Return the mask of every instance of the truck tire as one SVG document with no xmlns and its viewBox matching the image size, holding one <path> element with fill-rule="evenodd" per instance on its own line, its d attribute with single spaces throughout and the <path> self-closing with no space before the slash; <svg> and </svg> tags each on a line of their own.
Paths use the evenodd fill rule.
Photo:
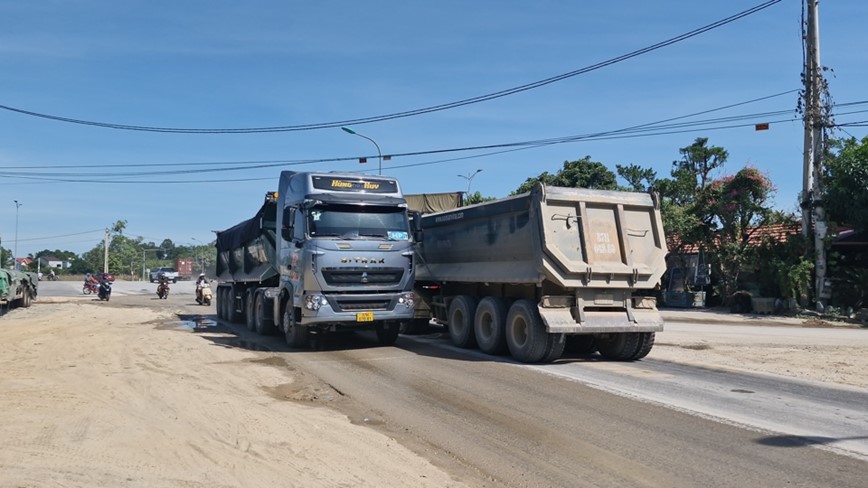
<svg viewBox="0 0 868 488">
<path fill-rule="evenodd" d="M 215 306 L 218 319 L 225 319 L 225 309 L 224 311 L 225 303 L 225 287 L 218 287 L 216 295 L 216 302 Z"/>
<path fill-rule="evenodd" d="M 518 299 L 511 305 L 507 316 L 505 332 L 508 348 L 513 358 L 523 363 L 532 363 L 540 361 L 545 356 L 548 339 L 548 335 L 535 303 L 526 299 Z"/>
<path fill-rule="evenodd" d="M 380 345 L 387 346 L 393 345 L 397 340 L 400 330 L 400 325 L 395 322 L 383 322 L 376 325 L 376 334 Z"/>
<path fill-rule="evenodd" d="M 505 354 L 508 350 L 505 335 L 505 330 L 506 318 L 508 310 L 507 301 L 501 298 L 489 297 L 485 297 L 479 303 L 476 309 L 474 320 L 474 333 L 479 349 L 488 354 L 499 355 Z"/>
<path fill-rule="evenodd" d="M 566 335 L 561 333 L 562 334 L 547 334 L 548 337 L 544 354 L 540 362 L 545 363 L 550 363 L 560 358 L 563 354 L 566 343 Z"/>
<path fill-rule="evenodd" d="M 635 354 L 632 359 L 637 360 L 641 359 L 647 356 L 650 352 L 655 342 L 655 332 L 647 332 L 645 333 L 639 333 L 639 345 Z"/>
<path fill-rule="evenodd" d="M 597 337 L 597 348 L 602 357 L 607 359 L 619 361 L 633 361 L 640 347 L 640 340 L 639 333 L 631 332 L 633 333 L 624 333 L 602 334 Z"/>
<path fill-rule="evenodd" d="M 453 344 L 462 348 L 471 348 L 476 346 L 473 323 L 477 304 L 477 300 L 473 297 L 466 295 L 459 295 L 454 298 L 450 304 L 448 314 L 448 331 Z"/>
<path fill-rule="evenodd" d="M 252 331 L 256 330 L 256 314 L 254 290 L 247 290 L 244 295 L 245 309 L 245 323 L 248 330 Z"/>
<path fill-rule="evenodd" d="M 287 345 L 293 348 L 302 348 L 307 346 L 309 342 L 309 332 L 306 327 L 300 326 L 295 319 L 295 308 L 288 302 L 283 315 L 283 322 L 282 327 L 284 332 Z"/>
<path fill-rule="evenodd" d="M 226 299 L 227 297 L 226 316 L 226 320 L 231 323 L 235 323 L 239 322 L 241 313 L 240 315 L 236 298 L 236 293 L 234 287 L 229 287 L 231 288 L 227 288 Z"/>
<path fill-rule="evenodd" d="M 275 327 L 273 319 L 270 313 L 271 312 L 270 307 L 267 307 L 268 301 L 264 291 L 264 290 L 254 293 L 255 311 L 255 328 L 256 332 L 263 336 L 267 335 L 271 335 L 275 332 Z"/>
<path fill-rule="evenodd" d="M 20 305 L 24 308 L 27 308 L 31 306 L 33 298 L 32 290 L 28 287 L 24 290 L 22 298 L 22 305 Z"/>
</svg>

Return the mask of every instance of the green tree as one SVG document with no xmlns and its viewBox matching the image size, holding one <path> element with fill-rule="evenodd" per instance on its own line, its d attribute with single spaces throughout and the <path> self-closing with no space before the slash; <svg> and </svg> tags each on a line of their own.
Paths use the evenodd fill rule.
<svg viewBox="0 0 868 488">
<path fill-rule="evenodd" d="M 657 180 L 656 171 L 649 168 L 643 168 L 634 164 L 627 166 L 616 164 L 616 171 L 619 176 L 627 182 L 626 190 L 637 192 L 646 192 L 655 187 Z"/>
<path fill-rule="evenodd" d="M 528 178 L 513 194 L 529 192 L 536 183 L 540 182 L 546 185 L 564 187 L 610 190 L 618 189 L 616 175 L 602 163 L 590 160 L 590 155 L 575 161 L 565 161 L 562 168 L 554 175 L 544 172 L 535 178 Z"/>
<path fill-rule="evenodd" d="M 488 196 L 488 197 L 483 196 L 480 192 L 477 191 L 467 196 L 467 197 L 464 201 L 464 205 L 470 205 L 494 200 L 497 198 Z"/>
<path fill-rule="evenodd" d="M 745 167 L 734 175 L 712 181 L 700 194 L 697 207 L 706 210 L 705 215 L 701 215 L 701 219 L 712 227 L 712 237 L 704 242 L 713 258 L 712 262 L 714 270 L 720 279 L 718 291 L 726 298 L 737 290 L 739 273 L 747 265 L 756 263 L 757 247 L 751 243 L 751 236 L 762 226 L 768 224 L 773 213 L 769 202 L 775 191 L 770 179 L 755 168 Z"/>
<path fill-rule="evenodd" d="M 697 180 L 697 185 L 699 190 L 704 190 L 710 180 L 710 176 L 713 171 L 724 164 L 728 157 L 728 153 L 724 148 L 716 146 L 707 147 L 708 139 L 700 137 L 695 139 L 694 144 L 678 149 L 682 156 L 681 160 L 673 162 L 675 171 L 683 170 L 690 174 L 694 175 Z"/>
<path fill-rule="evenodd" d="M 864 137 L 861 141 L 851 138 L 844 140 L 836 140 L 829 142 L 833 152 L 827 157 L 823 176 L 823 182 L 824 190 L 823 201 L 829 220 L 840 223 L 850 225 L 861 231 L 868 231 L 868 137 Z"/>
</svg>

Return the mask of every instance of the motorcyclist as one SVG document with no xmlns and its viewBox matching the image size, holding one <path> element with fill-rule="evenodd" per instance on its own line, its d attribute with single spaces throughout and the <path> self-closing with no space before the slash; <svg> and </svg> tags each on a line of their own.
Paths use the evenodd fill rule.
<svg viewBox="0 0 868 488">
<path fill-rule="evenodd" d="M 201 291 L 204 284 L 207 284 L 207 279 L 204 273 L 200 273 L 195 285 L 195 291 L 197 300 L 201 300 Z"/>
<path fill-rule="evenodd" d="M 169 280 L 168 277 L 165 272 L 160 272 L 158 276 L 158 281 L 157 294 L 160 295 L 160 291 L 163 289 L 168 288 L 168 284 Z"/>
</svg>

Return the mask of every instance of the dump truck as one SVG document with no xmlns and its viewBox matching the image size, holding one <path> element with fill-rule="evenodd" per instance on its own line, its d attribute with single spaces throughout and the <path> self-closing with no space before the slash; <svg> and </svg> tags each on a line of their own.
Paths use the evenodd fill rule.
<svg viewBox="0 0 868 488">
<path fill-rule="evenodd" d="M 351 173 L 319 173 L 282 171 L 278 191 L 267 193 L 264 203 L 255 216 L 217 234 L 217 278 L 216 307 L 219 318 L 232 322 L 244 320 L 248 328 L 263 334 L 282 332 L 291 347 L 302 347 L 319 334 L 344 330 L 375 330 L 380 344 L 393 344 L 398 337 L 401 324 L 413 318 L 414 251 L 412 246 L 407 207 L 397 180 Z"/>
<path fill-rule="evenodd" d="M 16 307 L 29 307 L 37 296 L 38 274 L 31 272 L 23 272 L 15 270 L 5 269 L 0 269 L 0 311 L 4 312 Z"/>
<path fill-rule="evenodd" d="M 561 356 L 567 346 L 576 351 L 598 352 L 605 358 L 624 361 L 640 359 L 650 352 L 657 332 L 664 328 L 652 292 L 666 269 L 666 250 L 659 201 L 654 194 L 545 186 L 538 183 L 531 192 L 455 209 L 413 216 L 417 262 L 415 291 L 436 324 L 445 326 L 453 344 L 467 348 L 477 346 L 488 354 L 509 354 L 519 362 L 550 362 Z"/>
</svg>

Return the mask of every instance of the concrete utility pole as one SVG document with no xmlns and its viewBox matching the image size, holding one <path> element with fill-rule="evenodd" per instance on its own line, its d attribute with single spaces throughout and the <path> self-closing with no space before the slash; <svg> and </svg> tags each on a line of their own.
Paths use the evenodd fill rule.
<svg viewBox="0 0 868 488">
<path fill-rule="evenodd" d="M 827 263 L 826 259 L 825 240 L 827 232 L 825 213 L 822 202 L 822 176 L 825 122 L 822 105 L 823 77 L 820 61 L 818 15 L 818 0 L 807 0 L 807 24 L 805 28 L 805 52 L 804 81 L 805 85 L 804 114 L 804 153 L 802 219 L 802 233 L 807 238 L 811 237 L 812 222 L 813 228 L 815 259 L 815 294 L 817 310 L 822 312 L 825 308 L 826 302 L 831 296 L 831 288 L 826 279 Z"/>
<path fill-rule="evenodd" d="M 105 229 L 104 240 L 104 273 L 108 273 L 108 260 L 109 238 L 109 229 Z"/>
</svg>

